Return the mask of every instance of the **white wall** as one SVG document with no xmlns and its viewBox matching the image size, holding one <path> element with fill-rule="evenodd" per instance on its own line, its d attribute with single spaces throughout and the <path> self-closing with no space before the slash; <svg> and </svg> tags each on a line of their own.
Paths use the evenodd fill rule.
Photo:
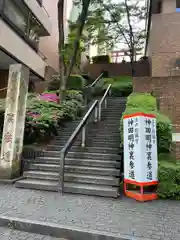
<svg viewBox="0 0 180 240">
<path fill-rule="evenodd" d="M 47 62 L 54 70 L 58 72 L 59 70 L 59 53 L 58 44 L 59 40 L 58 23 L 58 7 L 57 9 L 58 0 L 43 0 L 43 4 L 47 11 L 52 25 L 52 28 L 51 35 L 47 37 L 42 37 L 40 40 L 40 50 L 47 58 Z M 64 29 L 65 39 L 68 35 L 69 30 L 68 25 L 68 23 L 67 19 L 69 19 L 71 9 L 72 9 L 73 4 L 73 0 L 65 0 L 64 11 Z"/>
<path fill-rule="evenodd" d="M 51 35 L 46 37 L 41 37 L 40 40 L 39 49 L 47 59 L 46 61 L 48 65 L 52 67 L 54 70 L 58 72 L 59 70 L 59 55 L 58 44 L 59 40 L 58 25 L 58 10 L 57 8 L 58 0 L 53 0 L 53 5 L 51 0 L 43 0 L 43 4 L 46 9 L 47 9 L 52 26 L 52 28 Z"/>
<path fill-rule="evenodd" d="M 176 12 L 176 0 L 163 0 L 162 7 L 162 13 L 171 13 Z"/>
</svg>

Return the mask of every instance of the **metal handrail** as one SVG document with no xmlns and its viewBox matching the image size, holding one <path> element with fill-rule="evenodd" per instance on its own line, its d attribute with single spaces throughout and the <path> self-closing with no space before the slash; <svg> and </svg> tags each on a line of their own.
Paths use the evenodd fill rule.
<svg viewBox="0 0 180 240">
<path fill-rule="evenodd" d="M 85 147 L 85 141 L 86 125 L 89 119 L 93 113 L 94 111 L 95 113 L 95 122 L 97 122 L 98 118 L 98 100 L 96 100 L 92 105 L 83 118 L 70 137 L 65 145 L 62 149 L 60 155 L 60 168 L 59 185 L 59 191 L 64 192 L 64 172 L 65 158 L 67 153 L 69 149 L 73 144 L 77 137 L 80 132 L 82 131 L 82 144 L 81 142 L 82 147 Z"/>
<path fill-rule="evenodd" d="M 109 84 L 108 87 L 101 100 L 99 103 L 98 112 L 98 118 L 99 122 L 101 119 L 102 105 L 104 102 L 105 100 L 105 108 L 107 108 L 107 98 L 106 98 L 108 94 L 109 93 L 111 88 L 111 84 Z"/>
<path fill-rule="evenodd" d="M 86 86 L 85 88 L 90 88 L 95 86 L 100 80 L 103 76 L 103 73 L 101 73 L 99 77 L 98 76 L 96 80 L 95 78 L 95 81 L 91 84 Z"/>
<path fill-rule="evenodd" d="M 94 82 L 89 85 L 87 85 L 84 89 L 84 97 L 85 103 L 87 106 L 88 101 L 91 100 L 91 89 L 102 79 L 103 75 L 103 73 L 99 75 L 99 76 Z"/>
</svg>

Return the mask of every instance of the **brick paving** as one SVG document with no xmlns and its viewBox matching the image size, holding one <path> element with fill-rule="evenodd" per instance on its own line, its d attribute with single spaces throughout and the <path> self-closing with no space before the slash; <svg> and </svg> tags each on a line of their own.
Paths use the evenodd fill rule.
<svg viewBox="0 0 180 240">
<path fill-rule="evenodd" d="M 64 240 L 66 239 L 61 239 L 48 236 L 44 236 L 44 235 L 30 233 L 14 230 L 8 228 L 0 227 L 0 240 Z"/>
<path fill-rule="evenodd" d="M 12 217 L 23 218 L 31 220 L 42 221 L 64 225 L 69 227 L 73 227 L 81 228 L 85 230 L 95 230 L 108 232 L 116 234 L 119 233 L 126 235 L 146 238 L 152 240 L 180 240 L 180 202 L 176 201 L 160 201 L 162 200 L 144 203 L 139 203 L 131 199 L 124 198 L 116 200 L 112 199 L 91 197 L 78 195 L 66 195 L 62 196 L 58 193 L 46 192 L 22 189 L 17 189 L 11 186 L 0 185 L 0 215 Z"/>
</svg>

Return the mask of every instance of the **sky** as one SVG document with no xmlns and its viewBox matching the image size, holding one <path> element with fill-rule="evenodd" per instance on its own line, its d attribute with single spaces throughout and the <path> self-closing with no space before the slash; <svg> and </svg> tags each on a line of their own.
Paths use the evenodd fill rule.
<svg viewBox="0 0 180 240">
<path fill-rule="evenodd" d="M 116 45 L 115 50 L 119 50 L 120 49 L 125 48 L 128 46 L 126 44 L 120 43 Z M 143 20 L 139 22 L 137 26 L 138 28 L 143 29 L 145 28 L 145 20 Z M 146 5 L 147 0 L 139 0 L 139 4 L 143 6 L 147 6 Z M 116 3 L 124 1 L 125 0 L 112 0 L 112 2 Z M 135 3 L 138 1 L 136 0 L 132 0 L 130 1 Z"/>
</svg>

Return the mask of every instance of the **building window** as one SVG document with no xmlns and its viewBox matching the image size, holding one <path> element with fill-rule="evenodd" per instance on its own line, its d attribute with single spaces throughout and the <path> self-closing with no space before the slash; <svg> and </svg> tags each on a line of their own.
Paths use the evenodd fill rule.
<svg viewBox="0 0 180 240">
<path fill-rule="evenodd" d="M 26 10 L 26 14 L 20 10 L 22 9 L 18 8 L 18 7 L 13 0 L 6 0 L 5 2 L 4 9 L 4 13 L 6 17 L 22 31 L 26 34 L 27 34 L 28 28 L 28 13 Z"/>
<path fill-rule="evenodd" d="M 29 28 L 29 38 L 33 43 L 33 45 L 34 43 L 37 47 L 39 43 L 39 38 L 41 30 L 41 26 L 35 17 L 31 14 L 30 13 Z"/>
<path fill-rule="evenodd" d="M 176 12 L 180 12 L 180 0 L 176 0 Z"/>
<path fill-rule="evenodd" d="M 159 1 L 158 3 L 157 14 L 163 13 L 162 12 L 162 1 Z"/>
<path fill-rule="evenodd" d="M 42 30 L 42 26 L 36 18 L 30 11 L 27 6 L 22 2 L 24 1 L 8 0 L 0 0 L 0 16 L 2 16 L 5 21 L 26 41 L 33 49 L 37 51 L 38 50 L 39 38 L 41 36 Z"/>
</svg>

